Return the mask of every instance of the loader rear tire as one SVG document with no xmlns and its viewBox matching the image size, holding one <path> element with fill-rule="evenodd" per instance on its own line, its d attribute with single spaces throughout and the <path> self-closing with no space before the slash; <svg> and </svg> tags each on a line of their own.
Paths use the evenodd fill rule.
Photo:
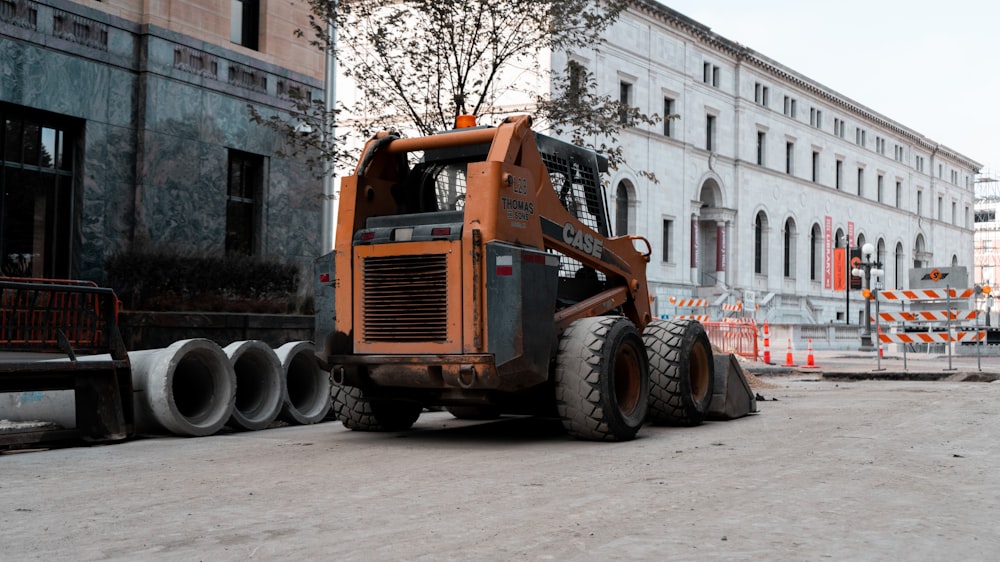
<svg viewBox="0 0 1000 562">
<path fill-rule="evenodd" d="M 396 400 L 371 400 L 365 397 L 363 389 L 334 383 L 332 395 L 333 408 L 336 416 L 347 428 L 358 431 L 387 432 L 402 431 L 410 428 L 418 418 L 423 408 L 419 403 Z"/>
<path fill-rule="evenodd" d="M 639 333 L 633 324 L 625 317 L 595 317 L 577 320 L 569 326 L 560 340 L 554 375 L 557 411 L 567 432 L 574 438 L 601 441 L 624 441 L 632 439 L 644 422 L 648 406 L 649 376 L 647 359 Z"/>
<path fill-rule="evenodd" d="M 644 330 L 643 339 L 648 354 L 650 377 L 649 421 L 657 425 L 684 426 L 690 427 L 700 425 L 705 419 L 713 395 L 714 379 L 714 364 L 710 342 L 702 325 L 694 320 L 659 321 L 654 319 Z"/>
</svg>

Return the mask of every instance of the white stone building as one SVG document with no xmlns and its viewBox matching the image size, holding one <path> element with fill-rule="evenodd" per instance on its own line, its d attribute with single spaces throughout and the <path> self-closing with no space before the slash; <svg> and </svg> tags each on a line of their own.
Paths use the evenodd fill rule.
<svg viewBox="0 0 1000 562">
<path fill-rule="evenodd" d="M 567 56 L 593 72 L 605 91 L 615 91 L 644 112 L 679 116 L 654 128 L 627 130 L 618 141 L 624 143 L 630 168 L 614 171 L 609 196 L 616 232 L 638 234 L 648 237 L 655 251 L 648 271 L 659 314 L 675 314 L 668 297 L 699 296 L 718 304 L 750 297 L 761 307 L 756 316 L 776 322 L 824 323 L 846 319 L 845 292 L 835 290 L 834 249 L 852 240 L 852 245 L 874 244 L 886 275 L 884 287 L 906 288 L 909 267 L 964 265 L 973 269 L 973 179 L 981 164 L 748 48 L 711 32 L 709 28 L 653 1 L 638 0 L 607 33 L 607 43 L 594 50 L 554 54 L 552 68 L 564 68 Z M 853 291 L 849 321 L 858 322 L 863 300 Z M 659 183 L 648 182 L 636 170 L 653 171 Z"/>
<path fill-rule="evenodd" d="M 906 288 L 910 267 L 965 265 L 973 269 L 973 179 L 981 164 L 755 51 L 712 32 L 709 28 L 653 0 L 633 0 L 632 5 L 606 33 L 606 43 L 585 51 L 555 52 L 539 66 L 559 73 L 572 59 L 594 74 L 603 93 L 615 93 L 645 113 L 675 116 L 654 127 L 628 129 L 616 141 L 623 144 L 629 167 L 612 172 L 608 197 L 615 234 L 639 234 L 649 239 L 654 251 L 647 273 L 655 296 L 654 313 L 668 315 L 692 313 L 672 307 L 670 297 L 702 297 L 717 305 L 754 299 L 758 321 L 822 324 L 848 320 L 856 325 L 863 316 L 863 298 L 853 290 L 849 306 L 843 290 L 837 291 L 836 248 L 874 243 L 886 274 L 885 287 Z M 338 98 L 349 104 L 357 100 L 357 89 L 339 76 Z M 523 106 L 528 98 L 513 96 L 497 100 L 494 110 Z M 639 171 L 653 172 L 658 182 L 647 180 Z M 523 71 L 515 69 L 518 81 L 526 80 Z"/>
</svg>

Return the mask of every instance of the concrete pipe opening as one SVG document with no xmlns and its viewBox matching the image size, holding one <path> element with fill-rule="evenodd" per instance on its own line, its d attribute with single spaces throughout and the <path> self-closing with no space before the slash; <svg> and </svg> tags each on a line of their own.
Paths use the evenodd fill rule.
<svg viewBox="0 0 1000 562">
<path fill-rule="evenodd" d="M 257 430 L 267 428 L 277 417 L 283 403 L 284 379 L 281 364 L 273 349 L 260 340 L 248 340 L 233 343 L 223 349 L 233 366 L 236 378 L 236 394 L 233 412 L 227 424 L 231 427 L 244 430 Z"/>
<path fill-rule="evenodd" d="M 136 426 L 138 432 L 154 432 L 164 430 L 183 436 L 201 436 L 214 434 L 230 419 L 234 407 L 236 387 L 235 370 L 223 350 L 212 341 L 204 339 L 179 340 L 165 349 L 129 352 L 135 395 Z"/>
<path fill-rule="evenodd" d="M 314 345 L 310 342 L 289 342 L 275 350 L 282 367 L 285 378 L 285 397 L 279 418 L 289 423 L 302 424 L 311 424 L 324 420 L 331 407 L 331 386 L 329 373 L 321 371 L 316 360 Z"/>
</svg>

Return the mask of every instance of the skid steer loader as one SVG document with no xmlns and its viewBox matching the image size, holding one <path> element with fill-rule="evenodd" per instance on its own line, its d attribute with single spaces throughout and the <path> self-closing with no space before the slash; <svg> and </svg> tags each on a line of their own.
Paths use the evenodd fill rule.
<svg viewBox="0 0 1000 562">
<path fill-rule="evenodd" d="M 514 116 L 495 127 L 469 127 L 418 138 L 403 138 L 386 131 L 367 142 L 354 174 L 342 179 L 335 246 L 332 257 L 335 320 L 317 355 L 322 367 L 332 372 L 335 413 L 347 428 L 368 431 L 407 430 L 426 407 L 443 407 L 459 418 L 491 418 L 506 414 L 557 415 L 569 434 L 580 439 L 615 441 L 632 439 L 644 422 L 695 426 L 704 420 L 713 396 L 714 368 L 712 350 L 704 329 L 695 321 L 666 322 L 652 319 L 645 269 L 651 250 L 647 240 L 638 236 L 611 236 L 601 178 L 608 162 L 594 152 L 533 132 L 529 116 Z"/>
</svg>

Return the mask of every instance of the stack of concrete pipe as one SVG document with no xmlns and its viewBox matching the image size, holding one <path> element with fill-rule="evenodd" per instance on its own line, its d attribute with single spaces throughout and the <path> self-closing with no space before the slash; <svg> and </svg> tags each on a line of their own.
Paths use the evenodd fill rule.
<svg viewBox="0 0 1000 562">
<path fill-rule="evenodd" d="M 294 424 L 311 424 L 324 420 L 331 406 L 329 375 L 318 370 L 312 342 L 290 342 L 274 350 L 259 340 L 235 342 L 223 349 L 207 339 L 180 340 L 165 349 L 129 352 L 135 396 L 136 427 L 139 434 L 166 430 L 177 435 L 200 436 L 213 434 L 226 425 L 238 430 L 255 430 L 267 428 L 276 418 Z"/>
<path fill-rule="evenodd" d="M 225 426 L 238 430 L 257 430 L 267 428 L 277 419 L 293 424 L 310 424 L 322 421 L 331 409 L 330 376 L 318 368 L 312 342 L 291 342 L 274 349 L 259 340 L 239 341 L 222 348 L 208 339 L 189 339 L 175 342 L 167 348 L 129 352 L 134 390 L 134 408 L 137 433 L 171 433 L 183 436 L 204 436 L 214 434 Z M 46 393 L 45 400 L 34 400 L 33 408 L 22 408 L 23 404 L 0 404 L 0 418 L 24 421 L 27 414 L 34 420 L 53 420 L 67 428 L 75 425 L 75 406 L 72 391 Z"/>
</svg>

